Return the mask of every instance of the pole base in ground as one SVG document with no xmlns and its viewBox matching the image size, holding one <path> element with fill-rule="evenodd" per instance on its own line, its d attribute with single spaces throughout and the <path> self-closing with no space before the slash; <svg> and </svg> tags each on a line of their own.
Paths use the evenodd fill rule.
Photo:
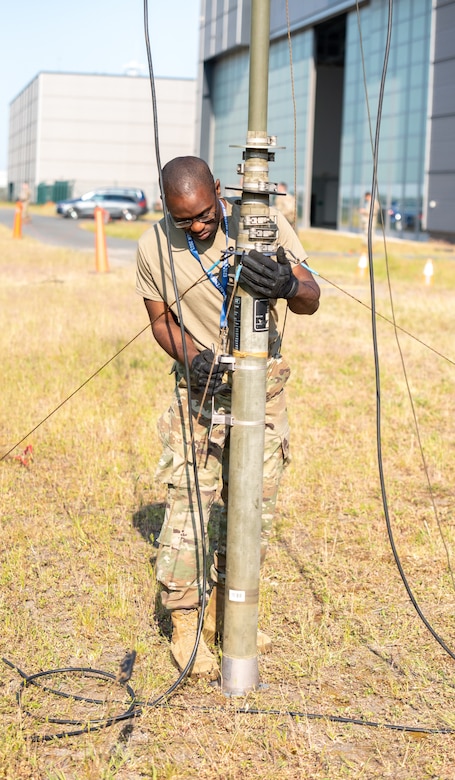
<svg viewBox="0 0 455 780">
<path fill-rule="evenodd" d="M 221 685 L 222 693 L 227 696 L 242 696 L 251 691 L 260 688 L 260 683 L 257 656 L 248 659 L 240 658 L 230 658 L 223 654 L 221 673 Z"/>
</svg>

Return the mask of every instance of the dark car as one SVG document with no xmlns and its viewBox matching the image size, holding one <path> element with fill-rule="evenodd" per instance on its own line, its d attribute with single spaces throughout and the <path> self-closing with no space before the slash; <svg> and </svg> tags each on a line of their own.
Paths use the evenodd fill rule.
<svg viewBox="0 0 455 780">
<path fill-rule="evenodd" d="M 63 216 L 75 219 L 93 217 L 96 205 L 102 207 L 109 215 L 111 219 L 118 219 L 135 220 L 148 212 L 147 200 L 144 192 L 140 189 L 128 188 L 106 188 L 89 192 L 78 198 L 61 201 L 56 204 L 56 211 Z"/>
<path fill-rule="evenodd" d="M 390 227 L 398 231 L 405 230 L 422 230 L 421 220 L 422 222 L 422 214 L 416 206 L 408 206 L 404 208 L 398 205 L 396 201 L 392 201 L 390 208 L 383 211 L 384 224 L 387 226 L 387 213 L 389 219 Z"/>
<path fill-rule="evenodd" d="M 383 216 L 384 224 L 387 228 L 387 215 L 389 221 L 390 227 L 395 229 L 399 231 L 403 229 L 402 213 L 401 209 L 396 202 L 392 202 L 389 209 L 383 209 Z"/>
</svg>

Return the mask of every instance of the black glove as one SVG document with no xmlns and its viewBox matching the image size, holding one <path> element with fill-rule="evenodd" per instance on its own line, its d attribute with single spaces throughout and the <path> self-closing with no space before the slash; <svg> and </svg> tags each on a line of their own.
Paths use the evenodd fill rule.
<svg viewBox="0 0 455 780">
<path fill-rule="evenodd" d="M 191 372 L 192 386 L 201 393 L 207 389 L 208 394 L 212 395 L 219 389 L 222 383 L 224 368 L 219 363 L 215 363 L 215 356 L 212 350 L 206 349 L 195 356 L 191 364 Z"/>
<path fill-rule="evenodd" d="M 242 257 L 242 268 L 240 280 L 246 283 L 255 294 L 268 298 L 292 298 L 296 293 L 299 285 L 298 280 L 292 273 L 291 265 L 285 254 L 285 250 L 280 246 L 277 250 L 277 261 L 253 249 Z"/>
</svg>

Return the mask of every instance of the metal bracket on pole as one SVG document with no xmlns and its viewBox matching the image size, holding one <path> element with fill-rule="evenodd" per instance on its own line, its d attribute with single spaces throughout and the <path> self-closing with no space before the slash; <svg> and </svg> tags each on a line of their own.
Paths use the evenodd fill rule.
<svg viewBox="0 0 455 780">
<path fill-rule="evenodd" d="M 286 148 L 284 147 L 277 147 L 277 136 L 257 135 L 248 139 L 248 144 L 231 144 L 229 148 L 241 148 L 245 149 L 247 145 L 248 147 L 257 146 L 261 148 L 266 147 Z"/>
<path fill-rule="evenodd" d="M 211 401 L 212 410 L 211 411 L 211 424 L 209 434 L 209 439 L 211 436 L 213 425 L 218 424 L 224 424 L 230 426 L 234 425 L 234 419 L 233 415 L 222 412 L 218 412 L 215 407 L 215 402 L 216 396 L 213 394 Z M 226 353 L 216 356 L 216 363 L 223 365 L 225 371 L 229 371 L 233 372 L 235 369 L 235 356 Z"/>
<path fill-rule="evenodd" d="M 212 396 L 212 402 L 211 425 L 209 435 L 210 439 L 213 425 L 218 424 L 224 424 L 230 426 L 234 425 L 234 417 L 230 414 L 222 413 L 215 411 L 215 398 L 216 397 Z"/>
<path fill-rule="evenodd" d="M 226 371 L 235 371 L 235 365 L 236 361 L 234 356 L 226 353 L 217 356 L 216 362 L 223 365 Z"/>
</svg>

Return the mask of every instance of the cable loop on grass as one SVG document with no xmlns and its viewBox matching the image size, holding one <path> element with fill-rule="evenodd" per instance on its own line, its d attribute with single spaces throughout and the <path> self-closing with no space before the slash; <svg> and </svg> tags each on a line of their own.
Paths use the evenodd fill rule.
<svg viewBox="0 0 455 780">
<path fill-rule="evenodd" d="M 28 685 L 33 685 L 50 694 L 64 698 L 91 704 L 105 705 L 107 700 L 88 697 L 59 690 L 40 684 L 37 680 L 57 675 L 78 673 L 96 679 L 109 680 L 120 685 L 127 693 L 131 702 L 125 711 L 111 717 L 90 719 L 71 719 L 46 717 L 46 722 L 58 725 L 79 726 L 83 728 L 49 735 L 32 735 L 29 739 L 33 742 L 49 741 L 65 737 L 80 735 L 105 728 L 122 721 L 137 717 L 141 714 L 141 709 L 137 705 L 136 695 L 132 687 L 128 684 L 120 681 L 118 675 L 89 667 L 70 667 L 47 670 L 28 675 L 15 664 L 3 658 L 4 663 L 17 671 L 22 678 L 16 697 L 18 705 L 24 713 L 34 717 L 23 705 L 23 694 Z"/>
<path fill-rule="evenodd" d="M 130 685 L 121 684 L 130 696 L 131 703 L 125 712 L 108 718 L 85 721 L 70 719 L 60 719 L 46 718 L 46 722 L 62 725 L 85 725 L 79 729 L 57 733 L 52 735 L 32 735 L 29 741 L 40 742 L 80 735 L 105 728 L 120 722 L 141 716 L 144 708 L 165 706 L 189 710 L 217 713 L 221 714 L 225 711 L 220 706 L 206 706 L 170 704 L 167 698 L 169 692 L 154 701 L 137 701 L 134 691 Z M 455 730 L 449 727 L 428 727 L 373 721 L 361 718 L 339 716 L 330 714 L 314 713 L 292 710 L 266 709 L 243 706 L 234 709 L 236 714 L 286 716 L 294 719 L 323 720 L 330 722 L 374 728 L 383 728 L 389 730 L 419 735 L 454 734 Z M 105 700 L 94 699 L 60 691 L 41 685 L 36 681 L 41 678 L 57 674 L 72 673 L 86 674 L 96 678 L 119 682 L 118 676 L 90 667 L 73 667 L 43 671 L 28 676 L 16 665 L 3 657 L 3 662 L 18 672 L 23 678 L 17 696 L 17 700 L 22 709 L 22 694 L 29 683 L 45 691 L 61 697 L 96 704 L 105 704 Z"/>
</svg>

